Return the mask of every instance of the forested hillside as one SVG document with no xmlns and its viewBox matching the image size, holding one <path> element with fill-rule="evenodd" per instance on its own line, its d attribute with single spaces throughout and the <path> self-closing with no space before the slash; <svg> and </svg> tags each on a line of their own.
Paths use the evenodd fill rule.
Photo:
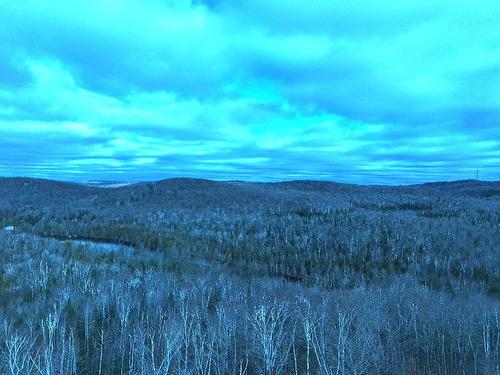
<svg viewBox="0 0 500 375">
<path fill-rule="evenodd" d="M 291 278 L 303 283 L 327 288 L 352 287 L 382 282 L 396 275 L 412 275 L 421 283 L 433 289 L 455 293 L 465 288 L 496 295 L 500 292 L 498 259 L 500 236 L 500 183 L 467 181 L 403 187 L 367 187 L 324 182 L 302 181 L 275 183 L 216 182 L 205 180 L 177 179 L 106 189 L 41 180 L 25 179 L 2 179 L 0 183 L 0 225 L 16 225 L 20 231 L 61 238 L 73 237 L 128 244 L 143 249 L 159 251 L 167 256 L 171 252 L 192 256 L 216 264 L 223 264 L 235 272 L 254 273 Z"/>
<path fill-rule="evenodd" d="M 325 182 L 299 181 L 276 183 L 218 182 L 204 180 L 176 179 L 111 188 L 103 188 L 32 179 L 0 178 L 0 226 L 15 225 L 14 233 L 0 233 L 0 373 L 15 374 L 398 374 L 499 374 L 500 316 L 500 183 L 465 181 L 400 187 L 360 186 Z M 109 251 L 73 241 L 77 238 L 132 246 L 134 252 Z"/>
</svg>

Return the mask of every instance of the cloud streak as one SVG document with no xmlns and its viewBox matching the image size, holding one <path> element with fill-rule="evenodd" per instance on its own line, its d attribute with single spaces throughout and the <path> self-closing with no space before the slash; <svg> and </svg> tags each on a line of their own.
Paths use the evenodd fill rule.
<svg viewBox="0 0 500 375">
<path fill-rule="evenodd" d="M 337 1 L 318 0 L 312 5 L 300 0 L 291 0 L 286 7 L 279 0 L 195 1 L 128 0 L 91 2 L 54 0 L 50 3 L 6 0 L 0 6 L 0 175 L 25 175 L 64 179 L 95 179 L 148 180 L 176 176 L 255 180 L 278 180 L 292 178 L 326 179 L 362 183 L 409 183 L 474 177 L 477 168 L 484 179 L 498 179 L 500 158 L 500 33 L 496 20 L 500 19 L 500 5 L 489 0 L 473 6 L 467 2 L 404 1 L 399 3 L 372 0 L 354 4 Z"/>
</svg>

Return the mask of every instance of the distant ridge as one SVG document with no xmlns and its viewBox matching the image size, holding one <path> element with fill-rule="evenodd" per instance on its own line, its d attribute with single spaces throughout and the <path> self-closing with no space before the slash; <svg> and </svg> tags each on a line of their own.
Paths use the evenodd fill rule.
<svg viewBox="0 0 500 375">
<path fill-rule="evenodd" d="M 500 181 L 463 180 L 449 181 L 441 181 L 427 182 L 419 184 L 399 185 L 382 185 L 378 184 L 374 185 L 355 184 L 332 181 L 312 180 L 288 180 L 273 182 L 263 181 L 221 180 L 214 180 L 199 178 L 181 177 L 177 177 L 145 182 L 117 181 L 107 180 L 67 181 L 53 180 L 41 178 L 25 177 L 0 177 L 0 185 L 15 185 L 23 187 L 36 186 L 44 187 L 75 188 L 81 187 L 94 188 L 130 188 L 142 186 L 159 186 L 177 188 L 197 188 L 223 186 L 232 186 L 249 187 L 254 186 L 269 187 L 273 186 L 282 189 L 291 189 L 309 191 L 319 191 L 372 188 L 397 189 L 430 189 L 471 192 L 471 190 L 488 191 L 490 195 L 500 195 Z"/>
<path fill-rule="evenodd" d="M 32 185 L 37 186 L 46 186 L 50 185 L 55 186 L 55 185 L 62 186 L 67 186 L 76 187 L 80 185 L 80 184 L 76 182 L 72 182 L 55 180 L 46 179 L 42 178 L 22 177 L 0 177 L 0 183 L 9 184 L 16 184 L 22 186 L 28 186 Z"/>
</svg>

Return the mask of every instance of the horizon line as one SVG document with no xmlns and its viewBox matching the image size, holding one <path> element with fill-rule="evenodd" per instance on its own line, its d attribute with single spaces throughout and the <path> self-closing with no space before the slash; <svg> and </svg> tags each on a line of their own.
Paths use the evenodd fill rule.
<svg viewBox="0 0 500 375">
<path fill-rule="evenodd" d="M 46 181 L 80 185 L 92 187 L 92 185 L 105 184 L 111 185 L 114 184 L 127 184 L 125 186 L 129 186 L 139 184 L 144 184 L 155 183 L 172 180 L 191 180 L 226 183 L 235 182 L 255 184 L 274 184 L 296 182 L 306 182 L 327 183 L 360 186 L 380 186 L 395 187 L 416 186 L 429 184 L 471 182 L 482 183 L 500 183 L 500 180 L 463 179 L 449 180 L 432 180 L 416 183 L 397 183 L 393 184 L 373 183 L 355 183 L 336 180 L 324 179 L 313 179 L 307 178 L 291 179 L 255 180 L 233 179 L 222 179 L 182 176 L 169 177 L 151 180 L 125 180 L 103 179 L 63 180 L 43 177 L 23 176 L 0 176 L 0 179 L 22 179 Z"/>
</svg>

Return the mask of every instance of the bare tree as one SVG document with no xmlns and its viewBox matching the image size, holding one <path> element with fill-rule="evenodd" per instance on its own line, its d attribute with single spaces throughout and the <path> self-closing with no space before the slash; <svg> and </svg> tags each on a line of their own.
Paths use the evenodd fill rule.
<svg viewBox="0 0 500 375">
<path fill-rule="evenodd" d="M 13 331 L 10 325 L 4 324 L 4 339 L 5 345 L 1 352 L 1 358 L 7 365 L 8 373 L 12 375 L 31 374 L 34 370 L 34 368 L 31 351 L 36 341 L 26 333 L 18 333 Z"/>
<path fill-rule="evenodd" d="M 282 374 L 287 363 L 291 342 L 287 342 L 288 336 L 286 323 L 289 317 L 289 309 L 288 305 L 279 303 L 275 301 L 270 306 L 262 305 L 256 308 L 250 320 L 254 330 L 258 355 L 262 363 L 262 369 L 265 375 L 277 375 Z"/>
</svg>

